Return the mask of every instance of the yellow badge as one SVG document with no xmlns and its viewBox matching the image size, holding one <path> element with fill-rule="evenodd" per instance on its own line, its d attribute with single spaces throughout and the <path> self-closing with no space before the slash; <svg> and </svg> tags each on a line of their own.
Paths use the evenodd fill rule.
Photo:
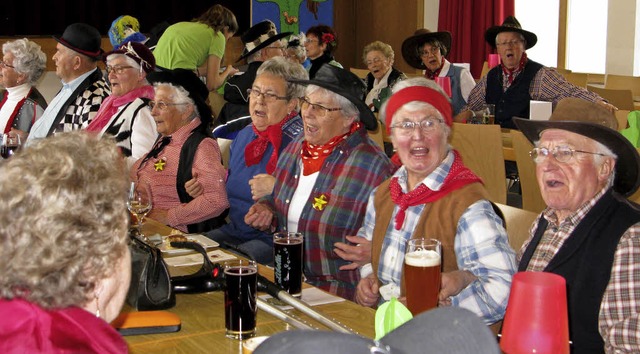
<svg viewBox="0 0 640 354">
<path fill-rule="evenodd" d="M 162 159 L 157 160 L 154 164 L 155 171 L 163 171 L 166 164 L 166 160 L 164 158 L 160 158 Z"/>
<path fill-rule="evenodd" d="M 314 197 L 314 200 L 313 207 L 315 210 L 322 211 L 327 203 L 328 203 L 327 197 L 323 194 L 318 197 Z"/>
</svg>

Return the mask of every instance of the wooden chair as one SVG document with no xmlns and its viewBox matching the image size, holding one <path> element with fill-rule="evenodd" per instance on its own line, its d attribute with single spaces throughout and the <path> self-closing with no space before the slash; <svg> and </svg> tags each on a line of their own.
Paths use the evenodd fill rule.
<svg viewBox="0 0 640 354">
<path fill-rule="evenodd" d="M 605 78 L 605 88 L 616 89 L 624 89 L 633 91 L 631 95 L 636 97 L 640 96 L 640 77 L 629 76 L 623 75 L 607 74 Z"/>
<path fill-rule="evenodd" d="M 574 85 L 582 88 L 586 88 L 588 80 L 588 75 L 590 74 L 584 73 L 580 73 L 568 72 L 570 73 L 566 73 L 562 74 L 568 82 L 572 83 Z"/>
<path fill-rule="evenodd" d="M 538 214 L 531 211 L 526 210 L 510 206 L 504 204 L 496 203 L 496 204 L 502 213 L 505 221 L 505 227 L 508 235 L 509 243 L 516 253 L 519 251 L 522 245 L 529 237 L 529 231 Z"/>
<path fill-rule="evenodd" d="M 229 167 L 230 149 L 230 145 L 233 140 L 230 139 L 218 138 L 216 140 L 219 146 L 221 154 L 222 162 L 223 166 L 228 169 Z"/>
<path fill-rule="evenodd" d="M 486 61 L 484 61 L 481 73 L 480 78 L 484 77 L 489 71 L 488 62 Z"/>
<path fill-rule="evenodd" d="M 628 110 L 624 110 L 620 109 L 616 111 L 615 110 L 615 115 L 618 122 L 618 131 L 625 129 L 628 127 L 628 114 L 631 112 Z"/>
<path fill-rule="evenodd" d="M 355 74 L 362 79 L 365 79 L 369 73 L 370 71 L 367 69 L 361 69 L 352 67 L 351 66 L 350 71 Z"/>
<path fill-rule="evenodd" d="M 385 152 L 384 144 L 383 129 L 384 129 L 380 123 L 379 122 L 377 129 L 374 131 L 368 131 L 369 136 L 373 141 L 379 145 L 383 152 L 384 150 Z"/>
<path fill-rule="evenodd" d="M 484 125 L 453 123 L 450 143 L 461 155 L 464 164 L 480 177 L 482 178 L 485 187 L 489 194 L 491 201 L 498 203 L 506 203 L 506 181 L 503 152 L 501 131 L 499 125 Z"/>
<path fill-rule="evenodd" d="M 602 88 L 597 86 L 591 85 L 587 85 L 587 90 L 595 93 L 615 106 L 619 109 L 624 110 L 635 110 L 634 106 L 633 95 L 632 91 L 629 89 L 622 89 Z"/>
<path fill-rule="evenodd" d="M 542 198 L 536 176 L 535 168 L 535 164 L 529 155 L 529 151 L 534 147 L 521 132 L 517 130 L 511 130 L 512 141 L 516 157 L 516 160 L 521 188 L 522 198 L 522 205 L 523 209 L 538 213 L 542 211 L 547 206 Z"/>
</svg>

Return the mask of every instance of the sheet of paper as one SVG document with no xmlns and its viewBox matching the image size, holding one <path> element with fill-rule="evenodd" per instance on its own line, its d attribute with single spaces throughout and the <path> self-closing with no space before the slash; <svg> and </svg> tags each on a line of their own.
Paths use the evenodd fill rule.
<svg viewBox="0 0 640 354">
<path fill-rule="evenodd" d="M 199 253 L 195 253 L 187 255 L 172 257 L 165 257 L 164 259 L 167 265 L 175 267 L 186 266 L 199 265 L 203 263 L 202 255 Z M 220 250 L 212 250 L 207 253 L 210 260 L 214 263 L 229 260 L 237 258 L 229 253 L 224 252 Z"/>
<path fill-rule="evenodd" d="M 530 103 L 530 120 L 548 120 L 552 113 L 552 103 L 543 101 L 536 101 L 532 100 Z"/>
<path fill-rule="evenodd" d="M 314 306 L 319 305 L 339 302 L 346 301 L 343 298 L 332 295 L 321 290 L 317 288 L 307 288 L 302 290 L 301 300 L 310 306 Z M 258 297 L 271 304 L 277 306 L 281 310 L 288 310 L 294 307 L 287 305 L 282 305 L 274 301 L 271 295 L 263 295 Z"/>
</svg>

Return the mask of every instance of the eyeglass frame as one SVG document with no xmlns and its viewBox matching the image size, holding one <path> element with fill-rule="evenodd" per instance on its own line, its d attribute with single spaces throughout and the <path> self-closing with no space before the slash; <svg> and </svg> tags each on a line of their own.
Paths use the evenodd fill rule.
<svg viewBox="0 0 640 354">
<path fill-rule="evenodd" d="M 135 67 L 128 65 L 119 65 L 111 66 L 107 65 L 105 68 L 105 69 L 108 75 L 109 74 L 112 72 L 113 72 L 117 75 L 122 75 L 126 69 L 131 69 Z"/>
<path fill-rule="evenodd" d="M 396 123 L 390 126 L 391 129 L 397 129 L 398 134 L 405 136 L 411 136 L 417 127 L 420 127 L 422 132 L 429 133 L 434 131 L 437 123 L 443 124 L 444 120 L 440 118 L 434 117 L 429 117 L 418 122 L 412 121 L 404 121 Z"/>
<path fill-rule="evenodd" d="M 151 111 L 152 110 L 157 106 L 159 110 L 164 111 L 169 107 L 172 106 L 186 105 L 189 104 L 185 102 L 179 103 L 169 103 L 162 101 L 158 101 L 152 100 L 147 103 Z"/>
<path fill-rule="evenodd" d="M 344 109 L 341 107 L 332 108 L 328 108 L 319 104 L 314 103 L 310 102 L 308 98 L 306 97 L 302 97 L 300 98 L 301 102 L 301 111 L 305 109 L 305 104 L 308 108 L 310 106 L 313 111 L 316 112 L 323 112 L 322 114 L 318 113 L 316 113 L 316 116 L 320 118 L 325 118 L 331 112 L 340 111 Z"/>
<path fill-rule="evenodd" d="M 430 55 L 436 56 L 439 50 L 440 52 L 441 50 L 441 48 L 437 45 L 433 45 L 430 50 L 425 51 L 423 48 L 425 47 L 423 46 L 430 43 L 426 43 L 418 50 L 418 53 L 419 57 L 427 57 Z"/>
<path fill-rule="evenodd" d="M 257 99 L 261 97 L 263 97 L 264 102 L 274 102 L 277 100 L 288 100 L 292 97 L 288 96 L 279 96 L 275 94 L 267 92 L 262 92 L 256 89 L 254 89 L 250 88 L 246 90 L 248 96 L 252 96 Z"/>
<path fill-rule="evenodd" d="M 3 60 L 0 60 L 0 66 L 8 68 L 15 69 L 15 66 L 8 64 Z"/>
<path fill-rule="evenodd" d="M 603 156 L 610 156 L 605 154 L 574 149 L 567 146 L 557 146 L 551 149 L 543 147 L 536 147 L 529 151 L 529 155 L 532 159 L 534 163 L 538 164 L 542 163 L 541 157 L 546 158 L 550 155 L 559 163 L 568 163 L 573 158 L 575 153 L 582 153 Z M 558 155 L 559 149 L 570 152 L 568 155 Z M 564 157 L 559 160 L 558 156 L 569 156 L 565 159 Z M 545 152 L 542 154 L 538 153 L 540 152 Z M 540 161 L 535 161 L 538 159 Z"/>
<path fill-rule="evenodd" d="M 512 40 L 500 43 L 496 42 L 496 47 L 509 47 L 507 48 L 515 47 L 520 44 L 524 43 L 524 40 L 520 39 L 514 39 Z"/>
</svg>

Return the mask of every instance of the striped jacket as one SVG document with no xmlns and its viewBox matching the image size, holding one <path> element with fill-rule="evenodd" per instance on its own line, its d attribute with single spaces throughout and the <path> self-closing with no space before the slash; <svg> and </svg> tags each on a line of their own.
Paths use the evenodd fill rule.
<svg viewBox="0 0 640 354">
<path fill-rule="evenodd" d="M 348 299 L 354 300 L 356 286 L 360 278 L 358 270 L 348 271 L 337 270 L 340 266 L 350 263 L 337 256 L 333 251 L 335 242 L 346 242 L 345 235 L 356 235 L 363 221 L 368 197 L 372 190 L 391 175 L 395 168 L 380 148 L 369 138 L 365 129 L 361 128 L 336 147 L 331 155 L 327 157 L 319 172 L 316 182 L 299 219 L 298 231 L 304 234 L 305 249 L 304 272 L 308 282 L 327 291 Z M 301 171 L 301 151 L 304 135 L 299 135 L 280 155 L 275 173 L 276 181 L 273 193 L 272 207 L 277 213 L 279 229 L 286 230 L 290 201 L 296 189 Z M 317 197 L 327 201 L 323 208 L 314 208 L 313 204 Z"/>
</svg>

